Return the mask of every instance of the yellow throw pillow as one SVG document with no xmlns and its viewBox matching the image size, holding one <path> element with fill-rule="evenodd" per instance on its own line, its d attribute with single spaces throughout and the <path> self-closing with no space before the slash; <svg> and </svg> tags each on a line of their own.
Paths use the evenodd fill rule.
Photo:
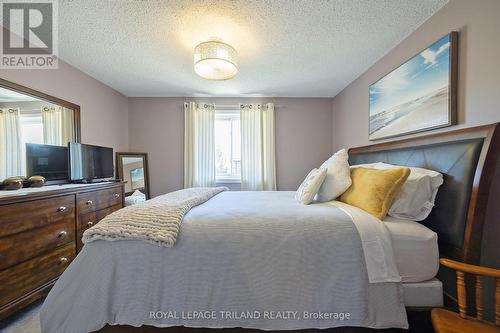
<svg viewBox="0 0 500 333">
<path fill-rule="evenodd" d="M 351 169 L 351 173 L 352 185 L 340 196 L 340 201 L 362 209 L 380 219 L 385 217 L 391 206 L 396 195 L 410 174 L 410 168 L 400 168 L 380 170 L 376 169 L 360 167 Z"/>
</svg>

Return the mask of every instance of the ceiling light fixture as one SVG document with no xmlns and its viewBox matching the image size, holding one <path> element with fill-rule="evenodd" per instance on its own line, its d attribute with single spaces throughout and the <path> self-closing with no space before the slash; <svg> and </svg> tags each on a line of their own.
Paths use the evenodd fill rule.
<svg viewBox="0 0 500 333">
<path fill-rule="evenodd" d="M 194 50 L 194 69 L 197 74 L 203 78 L 210 80 L 225 80 L 233 78 L 238 72 L 237 52 L 233 47 L 218 40 L 213 40 L 204 42 L 197 45 Z"/>
</svg>

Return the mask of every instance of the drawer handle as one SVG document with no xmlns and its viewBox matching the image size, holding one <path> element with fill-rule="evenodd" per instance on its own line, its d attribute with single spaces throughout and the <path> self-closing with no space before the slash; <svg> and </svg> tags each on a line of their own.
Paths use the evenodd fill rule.
<svg viewBox="0 0 500 333">
<path fill-rule="evenodd" d="M 60 232 L 58 236 L 60 238 L 65 238 L 67 235 L 68 234 L 66 230 L 65 232 L 64 230 Z"/>
<path fill-rule="evenodd" d="M 61 206 L 57 208 L 58 213 L 59 212 L 63 212 L 67 210 L 67 207 L 63 206 Z"/>
<path fill-rule="evenodd" d="M 92 200 L 88 200 L 86 203 L 86 205 L 92 205 L 93 203 L 93 201 Z"/>
<path fill-rule="evenodd" d="M 115 198 L 119 198 L 120 196 L 120 194 L 116 193 L 114 193 L 113 196 Z"/>
<path fill-rule="evenodd" d="M 89 221 L 86 223 L 87 227 L 91 227 L 95 224 L 94 223 L 93 221 Z"/>
<path fill-rule="evenodd" d="M 66 264 L 68 262 L 68 258 L 64 257 L 62 257 L 59 259 L 59 263 L 62 264 Z"/>
</svg>

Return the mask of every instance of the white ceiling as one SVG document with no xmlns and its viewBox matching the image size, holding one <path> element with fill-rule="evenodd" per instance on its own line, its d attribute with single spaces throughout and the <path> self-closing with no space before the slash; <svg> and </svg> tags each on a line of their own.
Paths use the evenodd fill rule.
<svg viewBox="0 0 500 333">
<path fill-rule="evenodd" d="M 266 96 L 333 97 L 443 6 L 448 0 L 203 0 L 138 1 L 134 0 L 109 1 L 97 0 L 73 1 L 59 0 L 59 52 L 62 59 L 128 96 Z M 217 82 L 204 80 L 194 73 L 192 59 L 195 45 L 215 36 L 232 45 L 239 53 L 240 71 L 235 79 Z"/>
</svg>

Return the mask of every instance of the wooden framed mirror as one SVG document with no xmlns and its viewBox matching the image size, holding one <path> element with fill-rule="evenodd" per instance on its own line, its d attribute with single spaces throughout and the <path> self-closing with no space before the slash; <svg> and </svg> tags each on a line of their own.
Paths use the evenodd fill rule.
<svg viewBox="0 0 500 333">
<path fill-rule="evenodd" d="M 0 184 L 6 177 L 28 177 L 36 175 L 45 177 L 48 183 L 64 183 L 68 181 L 68 172 L 64 162 L 59 161 L 64 157 L 69 142 L 81 142 L 80 106 L 56 97 L 44 93 L 0 78 Z"/>
<path fill-rule="evenodd" d="M 150 198 L 149 178 L 148 159 L 147 153 L 127 152 L 116 152 L 116 174 L 119 179 L 125 182 L 125 201 L 126 205 L 129 205 L 144 201 Z"/>
</svg>

